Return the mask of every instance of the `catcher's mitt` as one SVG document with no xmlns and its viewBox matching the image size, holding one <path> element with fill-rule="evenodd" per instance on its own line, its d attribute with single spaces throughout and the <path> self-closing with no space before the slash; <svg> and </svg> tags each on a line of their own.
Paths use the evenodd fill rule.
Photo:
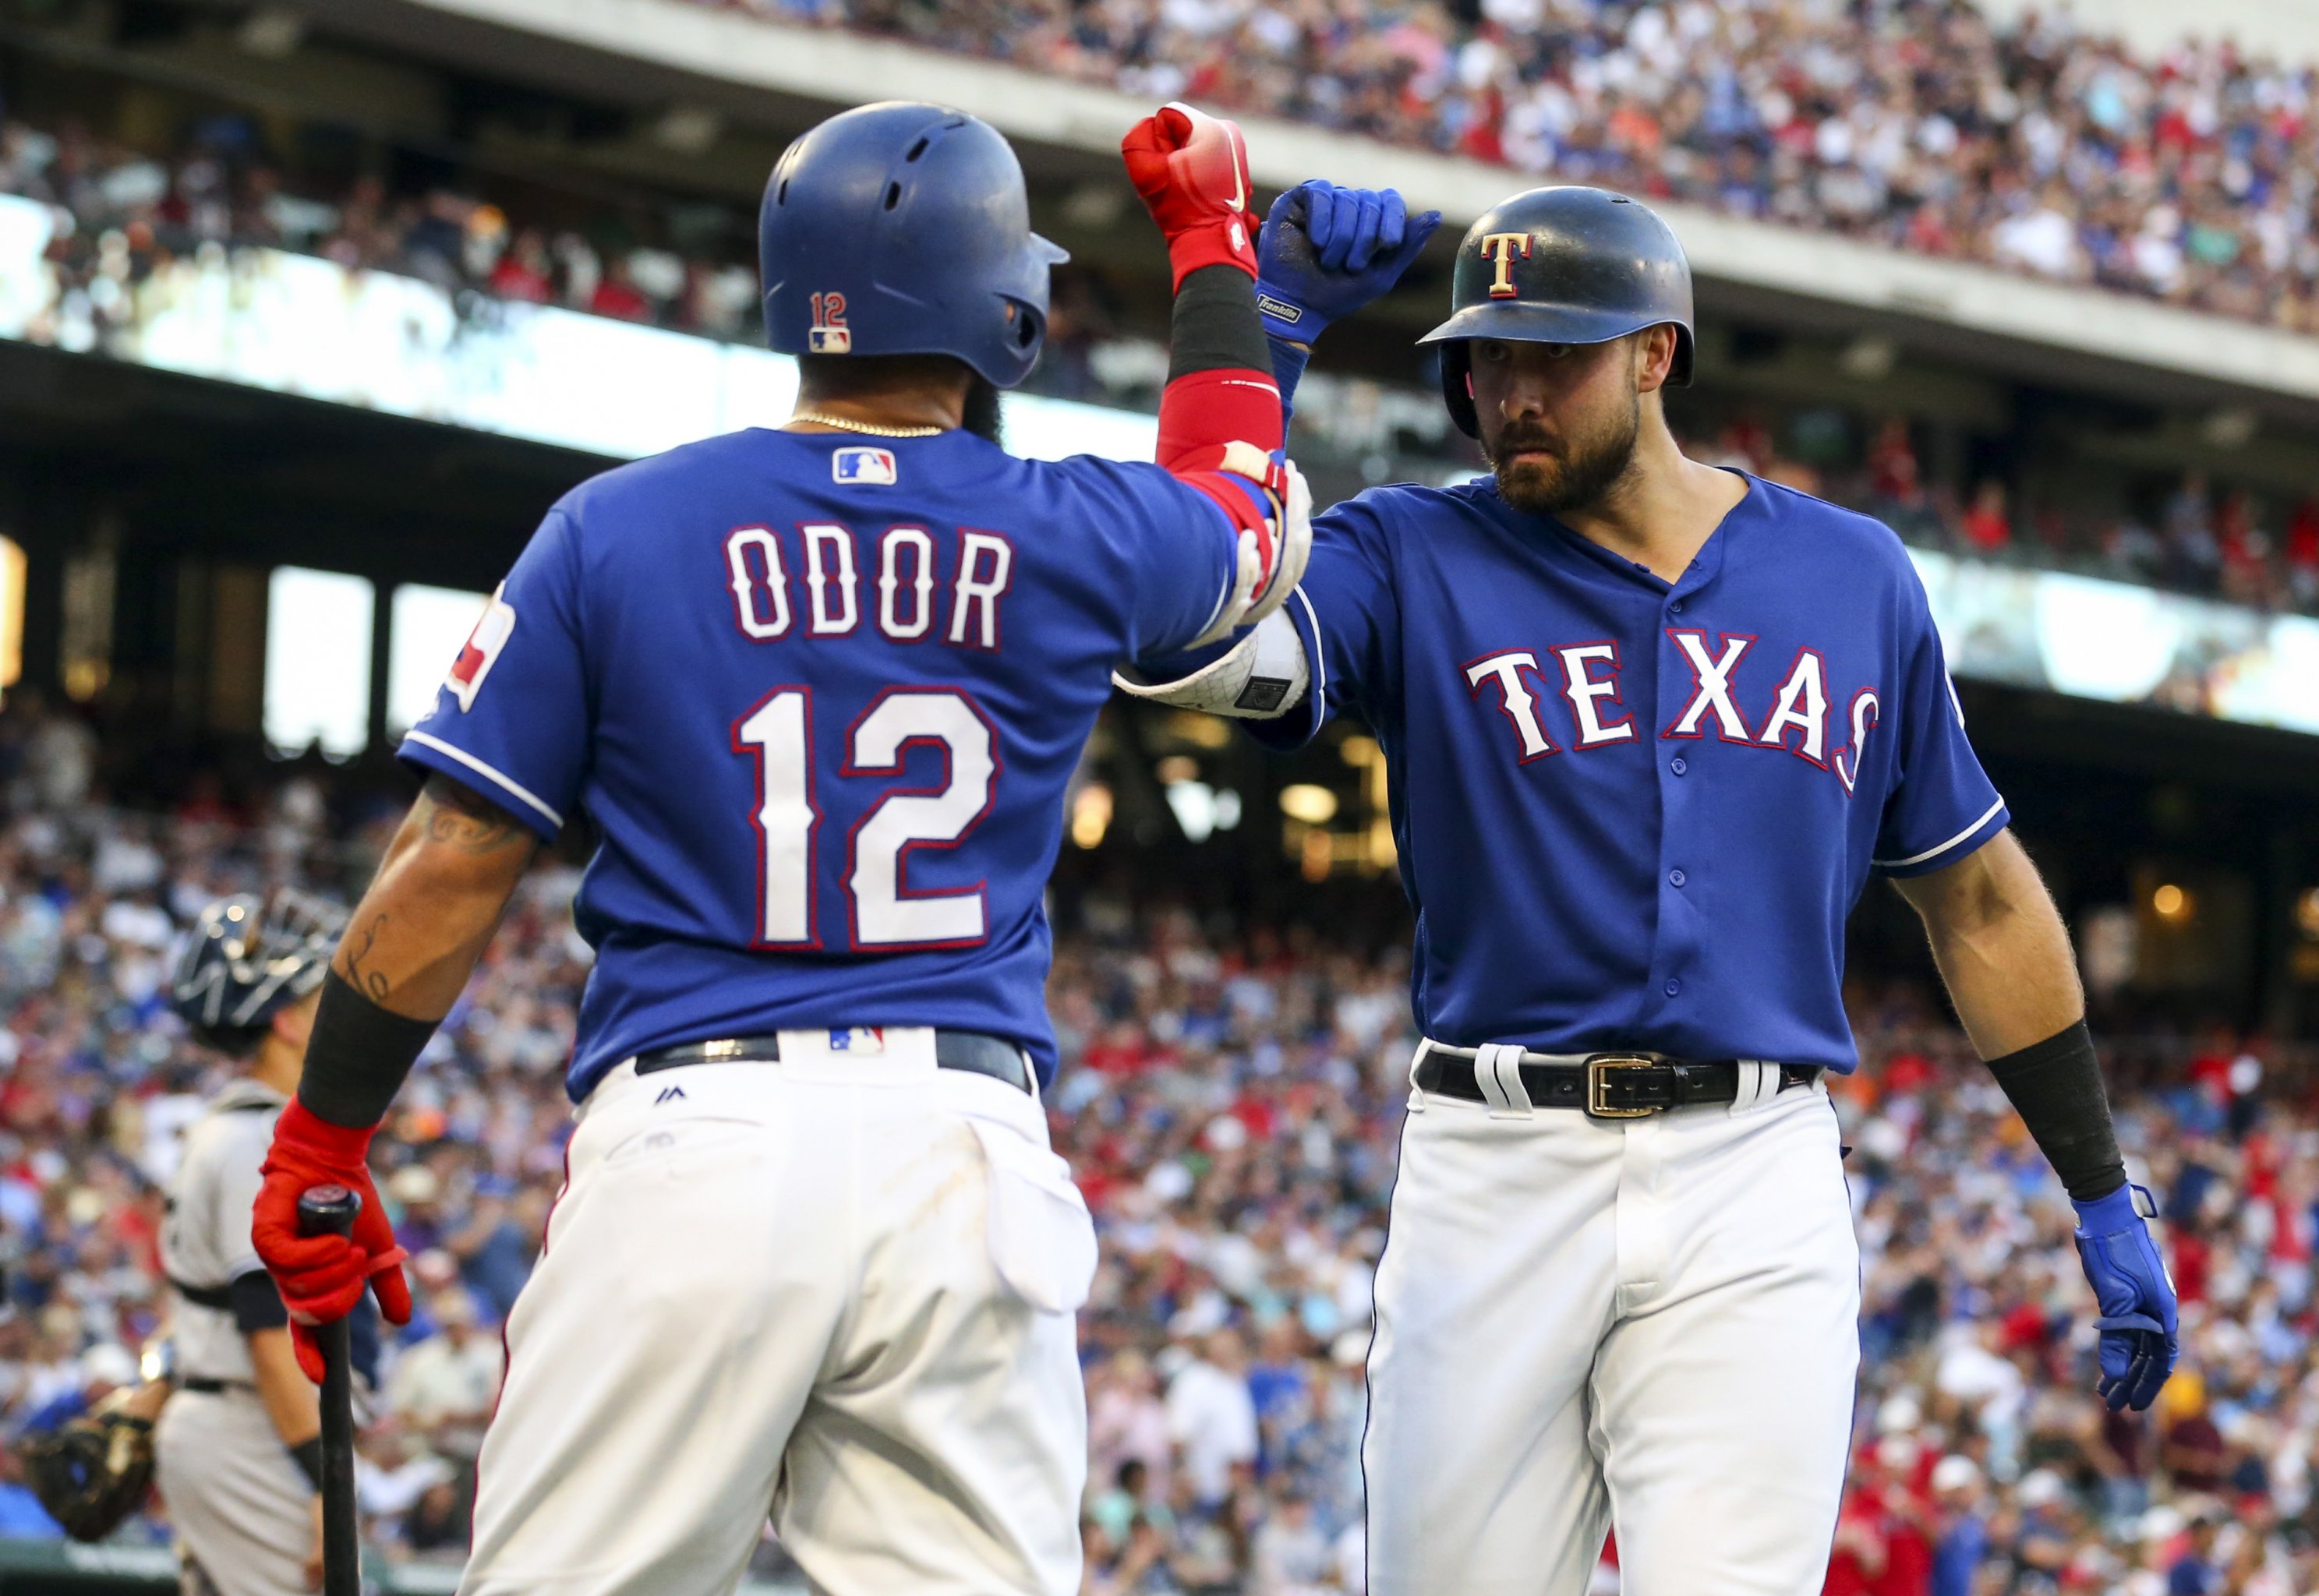
<svg viewBox="0 0 2319 1596">
<path fill-rule="evenodd" d="M 46 1510 L 77 1541 L 100 1541 L 143 1503 L 150 1485 L 154 1458 L 150 1421 L 116 1412 L 94 1414 L 69 1421 L 54 1431 L 23 1438 L 18 1448 L 28 1484 Z"/>
</svg>

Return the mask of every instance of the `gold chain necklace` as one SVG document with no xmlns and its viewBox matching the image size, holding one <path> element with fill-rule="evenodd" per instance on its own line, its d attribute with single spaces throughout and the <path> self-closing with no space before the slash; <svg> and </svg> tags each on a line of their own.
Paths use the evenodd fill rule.
<svg viewBox="0 0 2319 1596">
<path fill-rule="evenodd" d="M 835 428 L 866 435 L 896 438 L 919 437 L 935 436 L 949 429 L 936 426 L 889 427 L 839 417 L 812 410 L 800 410 L 793 412 L 790 422 L 810 422 Z"/>
</svg>

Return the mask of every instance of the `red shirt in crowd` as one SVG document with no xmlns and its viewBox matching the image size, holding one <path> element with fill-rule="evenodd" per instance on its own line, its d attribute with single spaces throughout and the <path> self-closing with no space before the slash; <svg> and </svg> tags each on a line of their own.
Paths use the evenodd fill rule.
<svg viewBox="0 0 2319 1596">
<path fill-rule="evenodd" d="M 2296 506 L 2285 535 L 2284 554 L 2288 566 L 2319 572 L 2319 498 L 2306 497 Z"/>
<path fill-rule="evenodd" d="M 1966 540 L 1972 547 L 1986 552 L 1998 552 L 2009 545 L 2012 534 L 2009 521 L 2000 508 L 1981 500 L 1967 511 L 1963 519 L 1963 528 Z"/>
<path fill-rule="evenodd" d="M 649 320 L 651 305 L 642 293 L 618 276 L 608 275 L 598 285 L 591 297 L 589 308 L 594 314 L 634 321 Z"/>
</svg>

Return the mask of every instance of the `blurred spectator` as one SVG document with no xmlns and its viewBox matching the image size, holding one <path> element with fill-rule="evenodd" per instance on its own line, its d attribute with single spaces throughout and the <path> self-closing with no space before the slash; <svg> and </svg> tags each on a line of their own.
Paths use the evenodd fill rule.
<svg viewBox="0 0 2319 1596">
<path fill-rule="evenodd" d="M 2164 518 L 2166 574 L 2174 584 L 2207 592 L 2216 585 L 2222 562 L 2221 547 L 2215 535 L 2207 479 L 2203 471 L 2187 473 L 2180 488 L 2168 500 Z"/>
<path fill-rule="evenodd" d="M 13 1448 L 0 1448 L 0 1539 L 50 1540 L 64 1538 L 64 1529 L 46 1512 L 24 1481 L 22 1464 Z"/>
<path fill-rule="evenodd" d="M 473 1457 L 496 1399 L 503 1359 L 498 1338 L 480 1331 L 475 1309 L 465 1291 L 440 1292 L 429 1305 L 429 1316 L 437 1327 L 436 1333 L 406 1348 L 394 1362 L 383 1393 L 386 1410 L 448 1456 Z"/>
<path fill-rule="evenodd" d="M 1932 1523 L 1936 1538 L 1928 1586 L 1930 1596 L 1973 1596 L 1978 1573 L 1987 1556 L 1990 1529 L 1983 1511 L 1981 1471 L 1970 1456 L 1954 1454 L 1939 1459 L 1928 1478 L 1936 1506 Z"/>
<path fill-rule="evenodd" d="M 1972 552 L 1988 555 L 2002 553 L 2009 547 L 2013 538 L 2013 527 L 2008 512 L 2007 495 L 2002 482 L 1986 478 L 1977 487 L 1972 505 L 1961 521 L 1964 542 Z"/>
<path fill-rule="evenodd" d="M 1205 1508 L 1222 1501 L 1230 1489 L 1236 1466 L 1254 1464 L 1259 1446 L 1257 1411 L 1246 1373 L 1241 1340 L 1237 1331 L 1223 1328 L 1209 1334 L 1199 1354 L 1188 1357 L 1169 1384 L 1166 1403 L 1170 1436 L 1179 1447 L 1192 1501 Z"/>
<path fill-rule="evenodd" d="M 2296 503 L 2285 536 L 2284 557 L 2292 602 L 2300 609 L 2319 609 L 2319 496 L 2306 495 Z"/>
</svg>

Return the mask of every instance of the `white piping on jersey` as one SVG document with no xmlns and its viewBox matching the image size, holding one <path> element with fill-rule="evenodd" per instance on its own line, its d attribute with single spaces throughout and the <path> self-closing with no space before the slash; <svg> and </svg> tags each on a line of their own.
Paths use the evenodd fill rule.
<svg viewBox="0 0 2319 1596">
<path fill-rule="evenodd" d="M 1313 631 L 1314 645 L 1312 657 L 1308 662 L 1312 678 L 1312 685 L 1309 690 L 1320 712 L 1321 719 L 1325 720 L 1327 715 L 1324 650 L 1321 647 L 1322 630 L 1314 609 L 1300 586 L 1293 591 L 1293 596 L 1303 605 Z"/>
<path fill-rule="evenodd" d="M 1872 864 L 1883 868 L 1904 868 L 1921 863 L 1946 852 L 1966 840 L 2005 807 L 2001 797 L 1982 816 L 1952 837 L 1930 849 L 1907 858 L 1897 860 L 1872 860 Z"/>
<path fill-rule="evenodd" d="M 467 753 L 428 734 L 414 730 L 406 733 L 406 738 L 438 752 L 488 779 L 561 828 L 564 823 L 563 816 L 529 790 Z"/>
</svg>

